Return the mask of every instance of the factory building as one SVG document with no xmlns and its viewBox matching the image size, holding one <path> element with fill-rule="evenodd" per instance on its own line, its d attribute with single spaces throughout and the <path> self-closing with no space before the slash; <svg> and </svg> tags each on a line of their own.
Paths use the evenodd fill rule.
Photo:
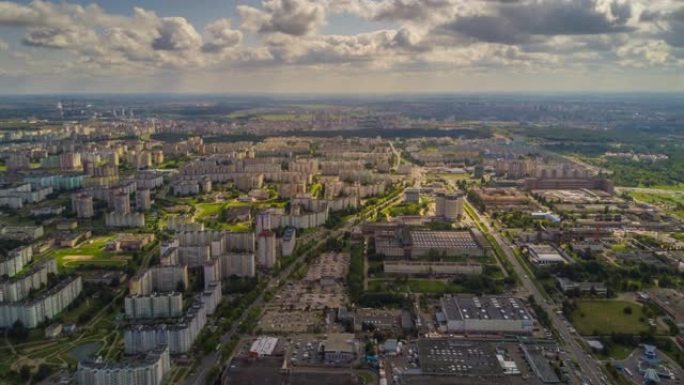
<svg viewBox="0 0 684 385">
<path fill-rule="evenodd" d="M 520 299 L 508 296 L 488 296 L 460 295 L 454 296 L 446 295 L 440 299 L 441 311 L 436 314 L 441 328 L 446 332 L 468 334 L 498 334 L 515 333 L 528 334 L 533 332 L 535 320 Z"/>
<path fill-rule="evenodd" d="M 390 257 L 399 257 L 414 258 L 426 256 L 433 252 L 437 256 L 466 256 L 475 257 L 484 256 L 486 252 L 482 235 L 477 230 L 465 231 L 446 231 L 412 230 L 405 226 L 399 226 L 375 231 L 375 244 L 377 253 Z"/>
</svg>

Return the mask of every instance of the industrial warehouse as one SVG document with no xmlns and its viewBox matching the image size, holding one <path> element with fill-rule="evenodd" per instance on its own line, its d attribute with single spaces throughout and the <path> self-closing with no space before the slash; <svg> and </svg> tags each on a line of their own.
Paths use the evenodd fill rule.
<svg viewBox="0 0 684 385">
<path fill-rule="evenodd" d="M 445 295 L 440 301 L 441 311 L 437 313 L 437 319 L 441 329 L 448 332 L 467 334 L 500 334 L 509 333 L 528 334 L 533 332 L 535 320 L 519 299 L 507 296 L 485 296 L 461 295 L 455 296 Z"/>
<path fill-rule="evenodd" d="M 379 230 L 375 232 L 375 245 L 377 253 L 389 257 L 396 257 L 419 258 L 427 256 L 432 252 L 439 256 L 452 256 L 479 257 L 485 255 L 481 233 L 474 229 L 470 231 L 442 231 L 414 230 L 401 226 L 394 230 Z"/>
</svg>

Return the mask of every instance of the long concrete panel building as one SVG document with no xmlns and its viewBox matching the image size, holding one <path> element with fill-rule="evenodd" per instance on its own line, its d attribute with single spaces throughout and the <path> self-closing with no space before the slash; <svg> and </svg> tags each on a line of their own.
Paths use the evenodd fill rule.
<svg viewBox="0 0 684 385">
<path fill-rule="evenodd" d="M 162 385 L 167 378 L 167 374 L 171 371 L 171 363 L 168 347 L 163 347 L 150 352 L 146 355 L 131 357 L 121 362 L 105 362 L 101 360 L 87 360 L 79 362 L 76 374 L 76 382 L 81 385 Z"/>
</svg>

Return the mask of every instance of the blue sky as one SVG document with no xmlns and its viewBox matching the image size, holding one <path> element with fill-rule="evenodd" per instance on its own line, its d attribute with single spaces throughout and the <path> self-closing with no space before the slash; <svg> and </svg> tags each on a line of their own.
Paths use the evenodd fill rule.
<svg viewBox="0 0 684 385">
<path fill-rule="evenodd" d="M 681 91 L 684 87 L 684 3 L 674 0 L 522 0 L 514 2 L 491 0 L 238 0 L 57 1 L 0 1 L 0 93 L 105 92 L 269 92 L 355 93 L 497 91 Z"/>
</svg>

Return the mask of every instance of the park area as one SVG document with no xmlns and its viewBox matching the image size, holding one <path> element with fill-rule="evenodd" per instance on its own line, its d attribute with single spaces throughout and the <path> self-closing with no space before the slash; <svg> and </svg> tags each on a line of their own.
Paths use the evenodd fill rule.
<svg viewBox="0 0 684 385">
<path fill-rule="evenodd" d="M 130 257 L 129 256 L 107 251 L 106 246 L 115 236 L 96 236 L 73 248 L 58 249 L 51 254 L 57 261 L 59 266 L 69 268 L 78 265 L 94 265 L 104 267 L 125 267 Z"/>
<path fill-rule="evenodd" d="M 578 300 L 576 303 L 576 309 L 572 312 L 571 321 L 580 335 L 590 336 L 601 335 L 609 335 L 613 333 L 624 334 L 639 334 L 637 333 L 648 331 L 649 327 L 642 305 L 630 302 L 615 300 Z"/>
</svg>

